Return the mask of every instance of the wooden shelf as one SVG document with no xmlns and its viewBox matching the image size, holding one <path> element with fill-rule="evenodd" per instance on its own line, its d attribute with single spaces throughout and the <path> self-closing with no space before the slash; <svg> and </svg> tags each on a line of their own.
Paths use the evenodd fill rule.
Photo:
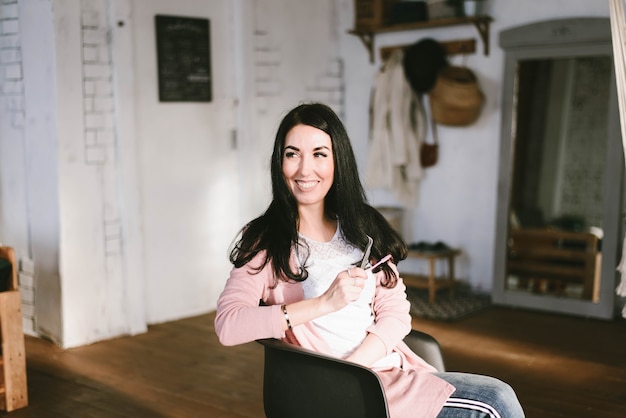
<svg viewBox="0 0 626 418">
<path fill-rule="evenodd" d="M 429 276 L 423 274 L 405 273 L 401 273 L 400 276 L 401 276 L 406 287 L 415 288 L 428 289 L 431 287 L 429 283 Z M 458 280 L 454 279 L 451 280 L 448 276 L 435 276 L 434 279 L 434 289 L 437 290 L 443 288 L 454 288 Z"/>
<path fill-rule="evenodd" d="M 424 29 L 464 25 L 474 25 L 483 43 L 484 53 L 485 56 L 489 55 L 489 32 L 490 24 L 493 20 L 490 16 L 482 15 L 482 16 L 435 19 L 427 21 L 379 26 L 359 26 L 349 31 L 349 33 L 359 37 L 368 51 L 370 56 L 370 62 L 374 63 L 374 43 L 375 35 L 385 33 L 420 30 Z"/>
</svg>

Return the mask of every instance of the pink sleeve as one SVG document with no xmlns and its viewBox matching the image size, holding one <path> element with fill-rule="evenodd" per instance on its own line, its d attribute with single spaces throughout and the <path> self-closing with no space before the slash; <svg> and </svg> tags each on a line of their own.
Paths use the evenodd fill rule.
<svg viewBox="0 0 626 418">
<path fill-rule="evenodd" d="M 368 328 L 368 332 L 375 334 L 382 340 L 386 347 L 388 355 L 401 342 L 411 329 L 410 303 L 407 298 L 403 281 L 399 278 L 395 287 L 391 288 L 383 287 L 380 283 L 381 278 L 384 278 L 384 273 L 380 271 L 377 275 L 377 284 L 373 307 L 375 318 L 375 323 Z M 399 277 L 397 270 L 394 265 L 390 264 L 398 276 Z"/>
<path fill-rule="evenodd" d="M 251 262 L 240 268 L 233 268 L 217 303 L 217 311 L 215 321 L 215 329 L 220 342 L 224 345 L 229 346 L 245 343 L 263 338 L 283 338 L 285 334 L 282 328 L 282 313 L 279 305 L 265 306 L 259 306 L 259 301 L 266 298 L 266 292 L 273 280 L 271 265 L 266 265 L 264 269 L 258 272 L 249 266 L 258 265 L 261 254 Z"/>
</svg>

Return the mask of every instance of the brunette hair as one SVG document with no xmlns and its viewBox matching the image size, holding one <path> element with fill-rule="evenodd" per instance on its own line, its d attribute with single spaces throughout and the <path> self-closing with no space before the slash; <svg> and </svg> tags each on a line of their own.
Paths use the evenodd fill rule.
<svg viewBox="0 0 626 418">
<path fill-rule="evenodd" d="M 365 192 L 359 177 L 355 156 L 344 126 L 334 111 L 328 106 L 318 103 L 300 104 L 288 112 L 281 122 L 277 131 L 271 161 L 271 177 L 273 198 L 265 213 L 248 223 L 240 232 L 240 237 L 230 251 L 230 261 L 236 267 L 242 267 L 251 261 L 261 251 L 266 251 L 266 256 L 260 266 L 252 267 L 259 272 L 270 262 L 277 280 L 303 281 L 307 278 L 306 263 L 302 262 L 302 268 L 298 271 L 293 271 L 290 265 L 290 257 L 292 249 L 304 245 L 298 238 L 298 213 L 297 202 L 286 183 L 282 170 L 282 165 L 285 141 L 288 132 L 296 125 L 308 125 L 324 131 L 331 137 L 334 165 L 334 181 L 325 198 L 325 212 L 328 217 L 337 218 L 345 240 L 358 247 L 364 249 L 368 242 L 367 235 L 374 239 L 371 254 L 372 259 L 379 259 L 390 253 L 395 263 L 407 257 L 407 246 L 402 238 L 379 212 L 367 203 Z M 382 268 L 385 274 L 384 287 L 394 287 L 397 281 L 396 275 L 390 267 L 384 264 Z"/>
</svg>

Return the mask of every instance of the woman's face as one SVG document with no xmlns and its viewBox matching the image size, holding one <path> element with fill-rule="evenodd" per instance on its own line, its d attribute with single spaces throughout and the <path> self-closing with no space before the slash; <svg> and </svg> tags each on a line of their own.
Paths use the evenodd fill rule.
<svg viewBox="0 0 626 418">
<path fill-rule="evenodd" d="M 299 207 L 318 205 L 323 205 L 325 197 L 334 182 L 334 162 L 331 137 L 323 131 L 314 127 L 300 124 L 293 127 L 286 135 L 282 161 L 282 171 L 287 184 L 297 201 Z"/>
</svg>

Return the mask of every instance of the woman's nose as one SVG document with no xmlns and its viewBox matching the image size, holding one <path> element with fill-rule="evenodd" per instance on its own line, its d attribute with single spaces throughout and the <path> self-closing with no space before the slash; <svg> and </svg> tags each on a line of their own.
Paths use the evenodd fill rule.
<svg viewBox="0 0 626 418">
<path fill-rule="evenodd" d="M 301 175 L 307 175 L 311 171 L 312 163 L 310 157 L 305 156 L 301 158 L 299 169 Z"/>
</svg>

